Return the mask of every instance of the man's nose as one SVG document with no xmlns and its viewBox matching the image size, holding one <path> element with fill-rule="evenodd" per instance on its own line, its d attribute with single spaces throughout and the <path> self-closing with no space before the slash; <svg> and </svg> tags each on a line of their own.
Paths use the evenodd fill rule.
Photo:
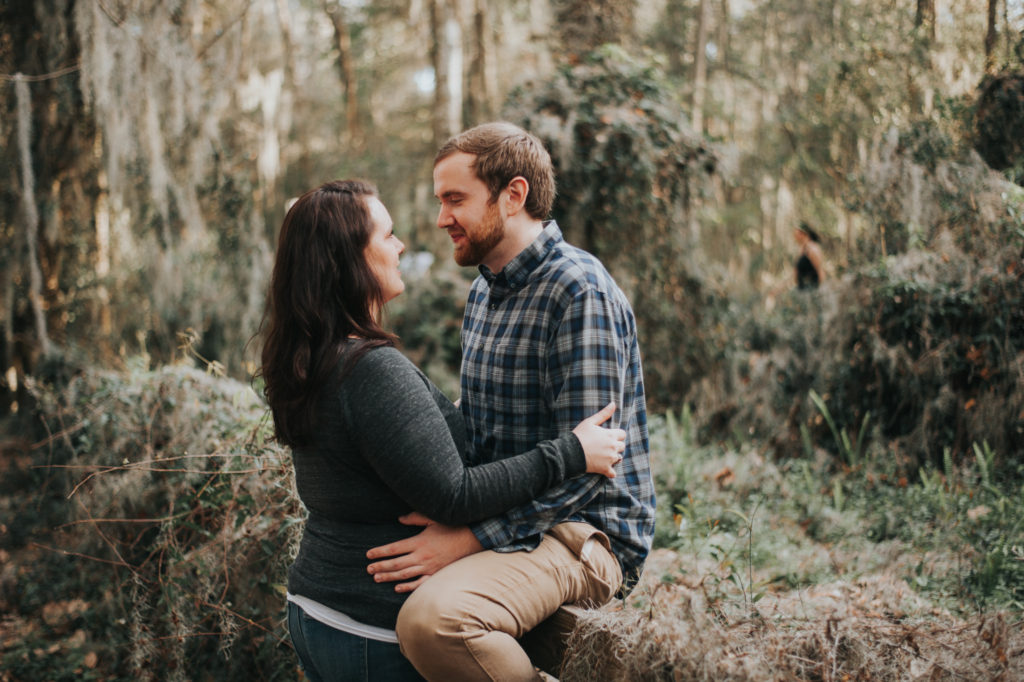
<svg viewBox="0 0 1024 682">
<path fill-rule="evenodd" d="M 446 207 L 442 206 L 439 210 L 437 221 L 437 228 L 446 229 L 454 223 L 451 212 Z"/>
</svg>

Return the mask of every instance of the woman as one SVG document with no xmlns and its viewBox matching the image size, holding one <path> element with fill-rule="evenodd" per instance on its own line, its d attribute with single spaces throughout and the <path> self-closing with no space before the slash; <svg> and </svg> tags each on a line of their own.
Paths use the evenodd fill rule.
<svg viewBox="0 0 1024 682">
<path fill-rule="evenodd" d="M 820 245 L 819 235 L 805 222 L 801 222 L 799 226 L 793 230 L 794 238 L 800 248 L 800 255 L 795 264 L 795 272 L 797 287 L 802 290 L 817 288 L 825 278 L 825 273 L 823 263 L 823 255 Z"/>
<path fill-rule="evenodd" d="M 358 181 L 333 181 L 305 194 L 289 210 L 282 225 L 267 304 L 261 373 L 278 440 L 292 447 L 297 491 L 309 513 L 297 558 L 288 572 L 289 631 L 307 677 L 312 680 L 394 680 L 421 679 L 399 652 L 393 626 L 405 595 L 367 574 L 366 550 L 412 535 L 419 529 L 401 525 L 397 517 L 415 510 L 444 524 L 464 524 L 502 512 L 583 471 L 611 476 L 624 448 L 625 432 L 599 427 L 614 411 L 613 404 L 580 424 L 569 434 L 515 457 L 476 467 L 466 467 L 462 458 L 465 437 L 461 414 L 417 368 L 392 346 L 396 338 L 380 326 L 381 308 L 404 289 L 398 265 L 404 246 L 393 233 L 391 219 L 372 186 Z"/>
</svg>

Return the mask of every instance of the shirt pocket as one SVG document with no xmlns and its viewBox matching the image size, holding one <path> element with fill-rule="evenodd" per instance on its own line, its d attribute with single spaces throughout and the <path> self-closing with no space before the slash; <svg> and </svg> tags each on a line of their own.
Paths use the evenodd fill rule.
<svg viewBox="0 0 1024 682">
<path fill-rule="evenodd" d="M 489 378 L 488 393 L 498 411 L 504 412 L 508 423 L 519 423 L 525 420 L 533 424 L 536 415 L 543 410 L 545 369 L 546 362 L 545 347 L 541 342 L 519 338 L 500 341 L 492 345 L 487 366 Z"/>
</svg>

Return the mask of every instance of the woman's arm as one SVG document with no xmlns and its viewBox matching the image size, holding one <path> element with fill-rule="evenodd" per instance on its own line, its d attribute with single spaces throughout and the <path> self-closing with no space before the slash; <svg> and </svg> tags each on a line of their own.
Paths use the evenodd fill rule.
<svg viewBox="0 0 1024 682">
<path fill-rule="evenodd" d="M 587 463 L 580 437 L 570 434 L 540 443 L 532 450 L 510 458 L 474 467 L 465 466 L 442 414 L 424 378 L 401 352 L 391 348 L 381 348 L 369 352 L 358 361 L 340 387 L 345 420 L 363 457 L 390 488 L 412 508 L 441 523 L 461 524 L 489 517 L 526 502 L 550 487 L 585 471 Z M 616 439 L 613 431 L 594 425 L 583 438 L 597 438 L 600 448 L 602 435 L 593 431 L 607 432 L 603 442 L 609 460 Z"/>
</svg>

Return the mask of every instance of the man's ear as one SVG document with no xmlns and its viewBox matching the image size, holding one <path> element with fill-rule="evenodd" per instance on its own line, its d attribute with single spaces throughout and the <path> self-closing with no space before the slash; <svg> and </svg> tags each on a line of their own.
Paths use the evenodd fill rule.
<svg viewBox="0 0 1024 682">
<path fill-rule="evenodd" d="M 527 180 L 521 176 L 515 176 L 509 183 L 506 188 L 506 200 L 507 216 L 513 216 L 523 210 L 530 188 Z"/>
</svg>

